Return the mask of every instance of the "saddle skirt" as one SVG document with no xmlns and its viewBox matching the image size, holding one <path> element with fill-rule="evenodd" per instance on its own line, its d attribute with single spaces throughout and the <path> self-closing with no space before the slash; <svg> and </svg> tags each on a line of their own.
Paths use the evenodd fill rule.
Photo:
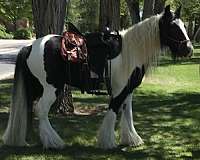
<svg viewBox="0 0 200 160">
<path fill-rule="evenodd" d="M 67 60 L 73 62 L 85 62 L 87 59 L 87 54 L 86 39 L 80 35 L 76 33 L 67 31 L 66 31 L 62 34 L 61 47 L 61 55 L 65 61 Z"/>
</svg>

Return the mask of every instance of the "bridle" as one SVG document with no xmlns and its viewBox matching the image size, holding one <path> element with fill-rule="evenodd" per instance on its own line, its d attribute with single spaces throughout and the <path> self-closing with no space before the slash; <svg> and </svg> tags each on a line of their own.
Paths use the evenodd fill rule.
<svg viewBox="0 0 200 160">
<path fill-rule="evenodd" d="M 186 43 L 190 41 L 191 40 L 184 40 L 180 41 L 168 36 L 166 36 L 167 39 L 173 42 L 178 44 L 178 48 L 179 50 L 181 46 Z"/>
<path fill-rule="evenodd" d="M 184 40 L 180 41 L 175 39 L 168 36 L 167 35 L 167 39 L 174 42 L 181 44 L 189 42 L 191 40 Z"/>
</svg>

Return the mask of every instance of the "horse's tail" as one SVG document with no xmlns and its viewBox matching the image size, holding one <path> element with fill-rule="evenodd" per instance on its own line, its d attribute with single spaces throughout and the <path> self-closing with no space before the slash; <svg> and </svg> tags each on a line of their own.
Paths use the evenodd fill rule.
<svg viewBox="0 0 200 160">
<path fill-rule="evenodd" d="M 17 57 L 15 69 L 13 90 L 11 103 L 10 114 L 8 122 L 7 128 L 3 136 L 3 140 L 4 144 L 12 146 L 24 146 L 27 144 L 26 141 L 27 121 L 28 117 L 28 102 L 27 87 L 25 77 L 27 71 L 27 65 L 26 60 L 29 55 L 31 50 L 31 46 L 29 46 L 21 49 Z"/>
</svg>

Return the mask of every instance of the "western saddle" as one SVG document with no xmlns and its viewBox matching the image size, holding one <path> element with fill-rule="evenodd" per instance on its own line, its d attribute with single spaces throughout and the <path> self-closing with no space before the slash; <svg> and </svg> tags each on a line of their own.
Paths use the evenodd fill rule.
<svg viewBox="0 0 200 160">
<path fill-rule="evenodd" d="M 105 66 L 101 66 L 103 67 L 105 71 L 105 75 L 104 80 L 102 80 L 102 76 L 94 76 L 94 74 L 90 69 L 88 63 L 88 54 L 86 42 L 86 38 L 78 31 L 74 25 L 70 23 L 68 26 L 71 25 L 69 26 L 73 29 L 64 32 L 62 35 L 61 46 L 61 55 L 64 61 L 69 61 L 73 63 L 80 63 L 82 64 L 82 68 L 80 70 L 81 79 L 82 85 L 81 92 L 84 93 L 84 90 L 85 91 L 90 94 L 103 95 L 107 94 L 111 95 L 111 83 L 110 76 L 108 72 L 108 64 L 107 60 L 112 59 L 112 58 L 117 56 L 121 51 L 121 45 L 122 47 L 121 40 L 121 36 L 118 34 L 116 39 L 116 34 L 111 36 L 111 40 L 112 41 L 108 40 L 108 42 L 112 51 L 107 57 L 105 60 L 106 61 Z M 107 92 L 100 91 L 100 89 L 102 85 L 100 84 L 102 81 L 106 84 Z M 115 38 L 115 42 L 116 43 L 117 41 L 117 45 L 114 44 L 118 48 L 113 47 L 113 44 L 112 38 Z M 109 39 L 107 36 L 109 36 L 109 34 L 105 34 L 104 38 Z M 111 65 L 111 60 L 110 62 L 110 67 Z"/>
</svg>

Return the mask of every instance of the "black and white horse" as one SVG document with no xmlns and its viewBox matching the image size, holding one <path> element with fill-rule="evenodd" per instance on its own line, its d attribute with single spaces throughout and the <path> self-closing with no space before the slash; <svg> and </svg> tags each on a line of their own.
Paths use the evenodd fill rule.
<svg viewBox="0 0 200 160">
<path fill-rule="evenodd" d="M 127 29 L 120 32 L 122 39 L 122 49 L 120 54 L 111 58 L 111 67 L 110 67 L 112 95 L 108 110 L 104 118 L 98 134 L 98 144 L 100 148 L 108 149 L 116 147 L 114 130 L 115 128 L 116 118 L 119 112 L 122 112 L 121 123 L 121 144 L 126 145 L 137 146 L 143 143 L 143 142 L 134 127 L 132 112 L 132 93 L 133 89 L 139 86 L 147 69 L 153 64 L 154 60 L 158 57 L 160 52 L 163 47 L 169 47 L 174 56 L 191 56 L 192 48 L 193 48 L 185 29 L 184 24 L 180 18 L 180 8 L 174 13 L 170 11 L 170 6 L 167 6 L 162 14 L 151 17 Z M 34 108 L 39 120 L 39 130 L 42 143 L 45 148 L 61 148 L 65 145 L 63 141 L 52 127 L 48 118 L 48 114 L 51 104 L 56 100 L 56 91 L 66 83 L 76 86 L 79 82 L 73 79 L 73 75 L 76 74 L 76 70 L 77 66 L 71 66 L 71 72 L 75 74 L 70 75 L 72 79 L 69 82 L 68 74 L 66 74 L 66 63 L 60 56 L 60 35 L 48 35 L 36 40 L 31 46 L 23 48 L 20 52 L 17 59 L 15 72 L 13 94 L 9 120 L 7 128 L 3 136 L 3 140 L 4 144 L 14 146 L 23 146 L 27 144 L 26 141 L 27 119 L 29 119 L 30 106 L 37 101 Z M 105 44 L 101 43 L 97 48 L 96 52 L 104 52 L 109 51 Z"/>
</svg>

